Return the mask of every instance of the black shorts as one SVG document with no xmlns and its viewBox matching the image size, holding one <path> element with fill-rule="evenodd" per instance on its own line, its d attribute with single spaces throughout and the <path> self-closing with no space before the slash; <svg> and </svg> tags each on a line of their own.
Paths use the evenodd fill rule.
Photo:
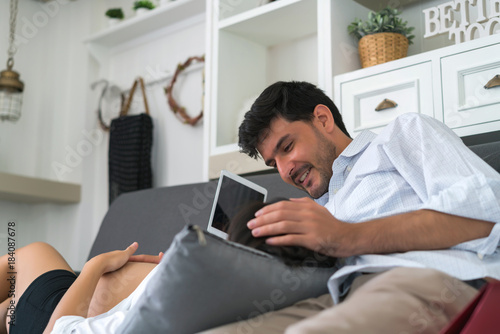
<svg viewBox="0 0 500 334">
<path fill-rule="evenodd" d="M 41 275 L 34 280 L 23 293 L 16 306 L 14 322 L 11 316 L 10 334 L 24 334 L 28 333 L 33 334 L 42 333 L 47 325 L 54 310 L 62 297 L 76 279 L 77 276 L 72 272 L 65 270 L 52 270 Z"/>
</svg>

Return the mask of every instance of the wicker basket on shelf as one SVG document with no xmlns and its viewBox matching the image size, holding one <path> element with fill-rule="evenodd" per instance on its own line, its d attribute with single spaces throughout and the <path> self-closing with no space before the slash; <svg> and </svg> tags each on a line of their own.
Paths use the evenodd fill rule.
<svg viewBox="0 0 500 334">
<path fill-rule="evenodd" d="M 406 57 L 408 49 L 409 41 L 404 35 L 397 33 L 384 32 L 364 36 L 359 40 L 359 44 L 358 46 L 361 64 L 363 68 L 371 66 Z"/>
</svg>

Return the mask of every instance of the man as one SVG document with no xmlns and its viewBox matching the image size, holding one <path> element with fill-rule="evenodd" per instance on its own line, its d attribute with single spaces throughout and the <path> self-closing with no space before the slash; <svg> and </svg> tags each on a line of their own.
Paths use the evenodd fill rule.
<svg viewBox="0 0 500 334">
<path fill-rule="evenodd" d="M 333 102 L 320 90 L 311 84 L 302 82 L 278 82 L 265 89 L 245 116 L 239 132 L 239 144 L 243 152 L 255 158 L 261 156 L 267 165 L 276 168 L 284 181 L 306 191 L 315 201 L 308 198 L 294 199 L 266 206 L 247 224 L 255 237 L 267 237 L 267 243 L 278 246 L 301 246 L 335 257 L 346 257 L 346 264 L 328 281 L 335 307 L 325 297 L 262 317 L 262 328 L 256 328 L 255 333 L 288 331 L 295 333 L 435 333 L 447 324 L 474 296 L 486 277 L 500 278 L 500 256 L 497 251 L 500 235 L 500 175 L 465 147 L 459 138 L 441 123 L 429 117 L 412 114 L 401 115 L 377 135 L 367 130 L 351 139 Z M 235 327 L 225 326 L 221 332 L 232 332 Z"/>
</svg>

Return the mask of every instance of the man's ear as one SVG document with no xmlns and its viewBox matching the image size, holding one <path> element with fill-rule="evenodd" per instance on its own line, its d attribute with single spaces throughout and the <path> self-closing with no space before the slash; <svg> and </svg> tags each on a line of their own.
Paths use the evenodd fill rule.
<svg viewBox="0 0 500 334">
<path fill-rule="evenodd" d="M 322 104 L 318 104 L 315 108 L 313 112 L 314 118 L 314 120 L 321 129 L 322 127 L 325 131 L 329 132 L 333 131 L 335 126 L 335 122 L 332 113 L 328 107 Z"/>
</svg>

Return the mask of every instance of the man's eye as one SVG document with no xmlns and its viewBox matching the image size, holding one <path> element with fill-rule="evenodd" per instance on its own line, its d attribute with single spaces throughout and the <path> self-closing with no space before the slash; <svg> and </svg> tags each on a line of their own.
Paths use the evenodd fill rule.
<svg viewBox="0 0 500 334">
<path fill-rule="evenodd" d="M 289 152 L 290 151 L 292 147 L 292 143 L 289 144 L 284 147 L 284 151 L 287 152 Z"/>
</svg>

